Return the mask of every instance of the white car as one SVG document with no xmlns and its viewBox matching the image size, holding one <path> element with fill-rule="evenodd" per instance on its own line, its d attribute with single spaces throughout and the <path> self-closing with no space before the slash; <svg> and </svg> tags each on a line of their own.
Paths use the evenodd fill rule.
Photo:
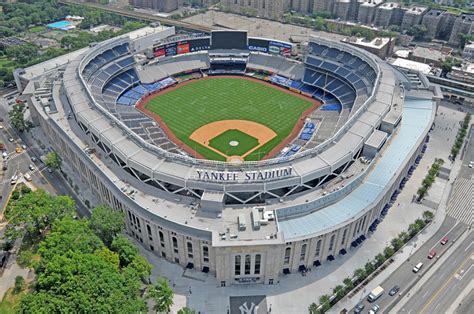
<svg viewBox="0 0 474 314">
<path fill-rule="evenodd" d="M 29 170 L 34 171 L 35 169 L 35 168 L 31 163 L 29 166 Z"/>
<path fill-rule="evenodd" d="M 369 314 L 374 314 L 378 312 L 380 308 L 380 306 L 376 304 L 370 309 L 372 310 L 369 310 Z"/>
<path fill-rule="evenodd" d="M 469 168 L 473 168 L 474 166 L 474 161 L 470 161 L 469 165 L 468 166 Z"/>
<path fill-rule="evenodd" d="M 18 177 L 17 175 L 13 175 L 10 182 L 11 185 L 15 185 L 17 183 Z"/>
<path fill-rule="evenodd" d="M 24 179 L 29 182 L 33 181 L 32 180 L 32 178 L 30 174 L 29 173 L 25 173 L 27 174 L 24 174 Z"/>
</svg>

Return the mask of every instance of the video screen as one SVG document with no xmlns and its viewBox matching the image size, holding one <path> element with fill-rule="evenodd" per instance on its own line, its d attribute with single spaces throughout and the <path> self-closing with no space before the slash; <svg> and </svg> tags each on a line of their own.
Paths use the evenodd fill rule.
<svg viewBox="0 0 474 314">
<path fill-rule="evenodd" d="M 239 49 L 244 50 L 248 49 L 247 38 L 247 31 L 213 31 L 211 35 L 211 49 Z"/>
<path fill-rule="evenodd" d="M 194 52 L 204 50 L 210 50 L 210 38 L 201 38 L 203 39 L 199 39 L 189 40 L 190 48 L 190 52 Z"/>
</svg>

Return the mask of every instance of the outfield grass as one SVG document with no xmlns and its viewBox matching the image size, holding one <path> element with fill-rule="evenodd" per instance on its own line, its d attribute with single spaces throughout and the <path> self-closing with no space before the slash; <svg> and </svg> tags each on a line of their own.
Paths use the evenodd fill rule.
<svg viewBox="0 0 474 314">
<path fill-rule="evenodd" d="M 302 113 L 313 105 L 311 101 L 294 96 L 283 91 L 258 82 L 237 78 L 229 78 L 217 77 L 212 79 L 198 80 L 158 96 L 148 102 L 145 108 L 159 115 L 175 135 L 187 145 L 208 159 L 219 160 L 225 160 L 222 156 L 188 138 L 197 128 L 212 122 L 233 119 L 253 121 L 265 125 L 274 131 L 277 136 L 244 159 L 249 160 L 258 160 L 264 156 L 289 135 Z"/>
<path fill-rule="evenodd" d="M 259 141 L 255 138 L 249 135 L 238 130 L 232 129 L 233 130 L 228 130 L 219 135 L 214 138 L 209 142 L 209 146 L 216 149 L 220 151 L 228 156 L 242 156 L 250 150 L 258 145 Z M 235 146 L 230 145 L 230 141 L 237 141 L 239 145 Z"/>
</svg>

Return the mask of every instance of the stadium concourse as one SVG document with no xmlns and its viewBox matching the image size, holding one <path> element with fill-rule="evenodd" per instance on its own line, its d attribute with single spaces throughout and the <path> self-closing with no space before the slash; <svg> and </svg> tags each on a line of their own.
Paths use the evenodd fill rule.
<svg viewBox="0 0 474 314">
<path fill-rule="evenodd" d="M 329 263 L 363 243 L 369 233 L 376 232 L 378 222 L 389 210 L 420 158 L 437 109 L 439 90 L 431 86 L 423 75 L 418 74 L 417 87 L 413 89 L 409 78 L 376 57 L 356 48 L 318 38 L 311 39 L 303 62 L 296 61 L 292 44 L 270 39 L 248 37 L 246 31 L 214 31 L 210 34 L 175 36 L 174 29 L 161 26 L 150 31 L 131 34 L 105 41 L 76 54 L 15 72 L 18 87 L 27 98 L 33 121 L 43 129 L 55 149 L 100 201 L 124 213 L 126 217 L 126 232 L 154 254 L 187 268 L 215 275 L 219 286 L 259 283 L 271 285 L 283 280 L 282 275 Z M 199 159 L 188 153 L 164 130 L 166 126 L 137 109 L 137 103 L 170 87 L 179 92 L 182 82 L 220 75 L 251 78 L 262 81 L 323 104 L 307 114 L 296 133 L 273 159 L 233 162 Z M 201 107 L 198 103 L 181 111 L 183 119 L 197 115 Z M 214 117 L 208 123 L 242 118 L 231 112 Z M 239 140 L 219 139 L 220 133 L 209 145 L 228 143 L 237 148 Z M 157 107 L 174 112 L 166 101 Z M 249 134 L 231 132 L 233 136 L 242 139 Z M 273 130 L 273 126 L 263 120 L 257 122 Z M 252 103 L 252 110 L 259 110 L 259 103 Z"/>
</svg>

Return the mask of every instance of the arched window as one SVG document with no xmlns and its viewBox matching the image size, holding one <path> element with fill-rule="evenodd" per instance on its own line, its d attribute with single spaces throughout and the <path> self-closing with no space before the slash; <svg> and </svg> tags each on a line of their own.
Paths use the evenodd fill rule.
<svg viewBox="0 0 474 314">
<path fill-rule="evenodd" d="M 329 250 L 330 252 L 333 248 L 335 239 L 335 235 L 334 233 L 331 237 L 329 248 Z"/>
<path fill-rule="evenodd" d="M 319 256 L 320 254 L 322 241 L 321 239 L 319 240 L 318 241 L 316 245 L 315 256 Z"/>
<path fill-rule="evenodd" d="M 303 244 L 301 248 L 300 257 L 300 261 L 304 261 L 305 259 L 306 252 L 307 246 L 307 244 Z"/>
<path fill-rule="evenodd" d="M 289 246 L 285 251 L 284 264 L 289 264 L 290 259 L 291 255 L 291 249 Z"/>
<path fill-rule="evenodd" d="M 341 245 L 343 245 L 345 242 L 347 233 L 347 229 L 345 229 L 343 233 L 343 236 L 341 241 Z"/>
<path fill-rule="evenodd" d="M 187 248 L 188 258 L 193 258 L 193 246 L 191 242 L 187 242 Z"/>
<path fill-rule="evenodd" d="M 177 239 L 176 237 L 172 237 L 172 242 L 175 254 L 176 253 L 178 253 L 178 244 Z"/>
<path fill-rule="evenodd" d="M 258 253 L 255 257 L 255 269 L 254 273 L 257 275 L 260 274 L 261 262 L 261 255 L 259 254 Z"/>
<path fill-rule="evenodd" d="M 205 263 L 209 262 L 209 248 L 207 246 L 203 246 L 203 260 Z"/>
<path fill-rule="evenodd" d="M 161 242 L 164 242 L 164 235 L 162 231 L 159 231 L 159 237 Z"/>
<path fill-rule="evenodd" d="M 235 275 L 241 275 L 241 257 L 240 255 L 236 255 L 235 257 L 234 270 Z"/>
<path fill-rule="evenodd" d="M 245 275 L 249 275 L 250 274 L 251 266 L 251 256 L 249 255 L 245 255 Z"/>
</svg>

